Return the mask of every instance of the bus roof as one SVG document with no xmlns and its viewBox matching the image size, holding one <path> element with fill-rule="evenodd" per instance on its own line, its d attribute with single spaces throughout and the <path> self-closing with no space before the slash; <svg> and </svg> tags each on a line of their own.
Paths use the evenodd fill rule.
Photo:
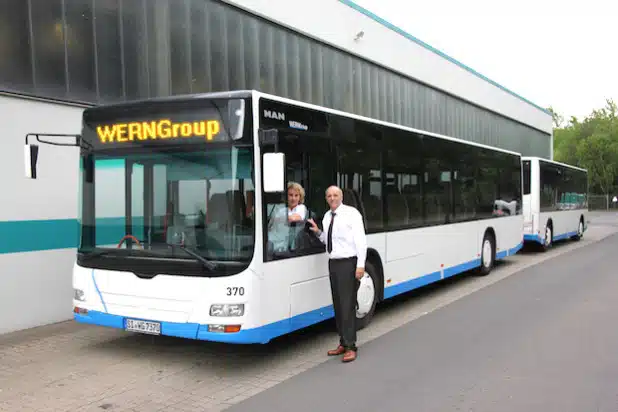
<svg viewBox="0 0 618 412">
<path fill-rule="evenodd" d="M 537 160 L 544 161 L 548 163 L 559 165 L 572 169 L 583 171 L 587 173 L 588 173 L 587 169 L 582 168 L 572 165 L 545 158 L 533 156 L 522 156 L 522 160 Z"/>
</svg>

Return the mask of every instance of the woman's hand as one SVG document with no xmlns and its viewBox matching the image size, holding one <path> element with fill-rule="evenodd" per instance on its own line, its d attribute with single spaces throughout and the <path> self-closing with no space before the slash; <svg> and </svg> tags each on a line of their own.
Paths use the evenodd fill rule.
<svg viewBox="0 0 618 412">
<path fill-rule="evenodd" d="M 297 222 L 302 220 L 301 216 L 299 214 L 295 213 L 288 215 L 288 221 L 291 222 Z"/>
</svg>

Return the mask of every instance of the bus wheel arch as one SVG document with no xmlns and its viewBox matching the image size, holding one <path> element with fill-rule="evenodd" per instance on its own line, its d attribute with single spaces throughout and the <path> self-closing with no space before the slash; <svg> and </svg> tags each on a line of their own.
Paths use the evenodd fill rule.
<svg viewBox="0 0 618 412">
<path fill-rule="evenodd" d="M 585 219 L 583 214 L 581 214 L 579 219 L 577 232 L 575 236 L 573 236 L 573 240 L 579 241 L 583 236 L 584 232 L 584 226 Z"/>
<path fill-rule="evenodd" d="M 495 265 L 496 258 L 497 242 L 496 244 L 497 238 L 493 227 L 489 227 L 484 231 L 483 239 L 481 245 L 481 259 L 480 266 L 478 272 L 479 275 L 484 276 L 488 275 L 493 269 Z"/>
<path fill-rule="evenodd" d="M 366 276 L 361 282 L 357 297 L 356 326 L 357 330 L 363 329 L 370 324 L 374 314 L 377 303 L 382 300 L 383 294 L 383 273 L 381 260 L 377 251 L 368 248 L 367 259 L 365 265 Z M 362 311 L 362 317 L 360 315 Z"/>
<path fill-rule="evenodd" d="M 367 261 L 374 266 L 377 284 L 375 285 L 376 289 L 376 294 L 378 303 L 384 299 L 384 270 L 382 260 L 378 251 L 372 248 L 368 248 L 367 253 Z"/>
</svg>

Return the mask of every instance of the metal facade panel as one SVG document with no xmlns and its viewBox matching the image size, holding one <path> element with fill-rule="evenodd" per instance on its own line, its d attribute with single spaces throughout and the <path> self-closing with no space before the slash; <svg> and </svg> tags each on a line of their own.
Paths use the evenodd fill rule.
<svg viewBox="0 0 618 412">
<path fill-rule="evenodd" d="M 66 49 L 57 50 L 58 64 L 44 65 L 35 63 L 45 60 L 50 51 L 35 48 L 23 51 L 34 59 L 14 59 L 12 64 L 29 66 L 13 68 L 31 74 L 29 81 L 14 81 L 15 77 L 0 77 L 0 89 L 60 99 L 103 103 L 174 94 L 255 88 L 262 91 L 400 124 L 521 152 L 526 155 L 549 157 L 551 148 L 550 135 L 486 110 L 397 73 L 218 1 L 208 0 L 187 0 L 182 2 L 126 0 L 98 11 L 99 4 L 81 11 L 90 19 L 96 16 L 117 22 L 116 31 L 100 25 L 73 24 L 80 14 L 66 12 L 72 7 L 25 17 L 24 21 L 36 21 L 39 26 L 53 25 L 58 13 L 64 12 L 68 29 L 85 32 L 67 33 L 83 39 L 96 39 L 96 44 L 66 43 Z M 95 65 L 92 76 L 73 76 L 80 61 Z M 34 30 L 32 45 L 40 44 L 44 35 Z M 16 6 L 16 12 L 37 14 L 36 10 Z M 10 25 L 11 29 L 29 31 L 29 26 Z M 64 0 L 68 5 L 77 0 Z M 8 0 L 17 3 L 24 0 Z"/>
</svg>

